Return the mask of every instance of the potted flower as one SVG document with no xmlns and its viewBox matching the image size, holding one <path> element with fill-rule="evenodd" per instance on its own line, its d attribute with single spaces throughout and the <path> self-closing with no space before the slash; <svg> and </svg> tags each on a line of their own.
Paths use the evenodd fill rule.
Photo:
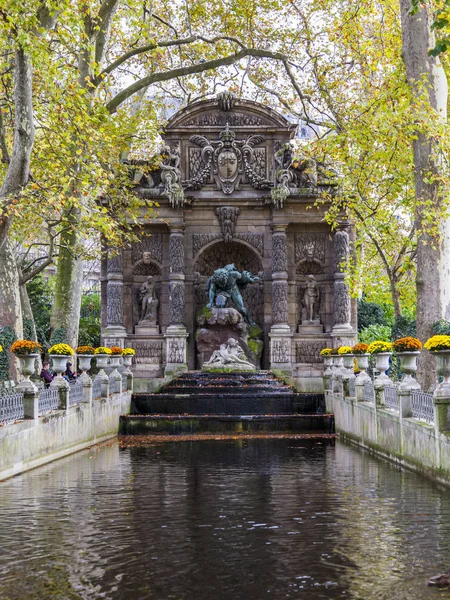
<svg viewBox="0 0 450 600">
<path fill-rule="evenodd" d="M 386 372 L 390 366 L 389 360 L 393 350 L 393 343 L 384 341 L 378 340 L 370 344 L 367 350 L 368 353 L 374 356 L 375 360 L 376 369 L 381 373 L 377 378 L 379 380 L 390 380 L 386 374 Z"/>
<path fill-rule="evenodd" d="M 361 380 L 365 380 L 370 379 L 369 375 L 367 374 L 367 370 L 369 366 L 368 344 L 362 343 L 358 343 L 352 347 L 353 354 L 356 358 L 359 370 L 361 370 L 357 377 Z"/>
<path fill-rule="evenodd" d="M 58 386 L 68 383 L 62 378 L 62 373 L 66 370 L 68 357 L 74 356 L 74 350 L 68 344 L 64 343 L 58 343 L 49 348 L 48 354 L 52 361 L 52 369 L 56 372 L 56 376 L 52 381 L 51 385 Z"/>
<path fill-rule="evenodd" d="M 335 371 L 343 368 L 343 355 L 339 355 L 338 350 L 340 349 L 337 347 L 331 349 L 331 355 L 333 358 L 333 367 Z"/>
<path fill-rule="evenodd" d="M 135 354 L 135 350 L 132 348 L 124 348 L 122 352 L 123 362 L 124 366 L 129 367 L 130 367 L 132 363 L 132 359 Z"/>
<path fill-rule="evenodd" d="M 347 375 L 354 374 L 354 368 L 353 351 L 352 347 L 348 346 L 340 346 L 338 349 L 338 355 L 343 357 L 343 365 L 347 372 Z"/>
<path fill-rule="evenodd" d="M 95 353 L 95 349 L 91 346 L 80 346 L 76 348 L 77 359 L 78 357 L 79 368 L 81 372 L 80 378 L 85 379 L 87 375 L 87 371 L 89 371 L 91 367 L 91 360 Z"/>
<path fill-rule="evenodd" d="M 407 375 L 408 379 L 417 371 L 417 358 L 419 355 L 422 348 L 422 343 L 416 338 L 409 336 L 408 337 L 400 338 L 394 341 L 394 349 L 400 361 L 400 369 Z"/>
<path fill-rule="evenodd" d="M 111 349 L 107 347 L 101 346 L 97 348 L 96 348 L 94 353 L 97 362 L 97 366 L 101 368 L 99 369 L 104 369 L 107 365 L 109 356 L 112 354 Z"/>
<path fill-rule="evenodd" d="M 111 352 L 111 365 L 116 368 L 121 365 L 121 358 L 123 353 L 123 349 L 117 346 L 113 346 L 110 348 Z"/>
<path fill-rule="evenodd" d="M 30 377 L 34 372 L 35 368 L 35 361 L 42 350 L 42 346 L 38 342 L 27 340 L 18 340 L 11 345 L 11 352 L 19 359 L 19 369 L 23 378 L 19 386 L 19 387 L 24 389 L 26 388 L 35 389 L 35 385 L 31 382 Z"/>
<path fill-rule="evenodd" d="M 424 345 L 425 349 L 431 352 L 436 356 L 437 362 L 437 370 L 439 375 L 443 376 L 444 380 L 442 385 L 450 385 L 450 335 L 435 335 L 428 339 Z"/>
</svg>

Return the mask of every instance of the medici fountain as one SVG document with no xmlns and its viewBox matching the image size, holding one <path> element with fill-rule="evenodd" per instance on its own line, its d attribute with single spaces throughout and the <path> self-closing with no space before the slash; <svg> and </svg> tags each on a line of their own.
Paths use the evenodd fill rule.
<svg viewBox="0 0 450 600">
<path fill-rule="evenodd" d="M 172 116 L 163 131 L 164 145 L 157 157 L 128 160 L 136 195 L 159 205 L 153 218 L 141 217 L 137 240 L 120 252 L 112 248 L 102 262 L 102 343 L 135 349 L 133 369 L 136 385 L 169 375 L 222 367 L 242 369 L 270 370 L 291 378 L 300 392 L 321 392 L 323 365 L 319 356 L 321 348 L 354 342 L 356 331 L 356 308 L 345 283 L 343 270 L 354 234 L 352 224 L 343 213 L 333 231 L 323 218 L 329 201 L 337 189 L 336 173 L 331 167 L 294 153 L 292 141 L 296 127 L 274 110 L 252 101 L 236 99 L 230 92 L 223 92 L 214 99 L 193 103 Z"/>
</svg>

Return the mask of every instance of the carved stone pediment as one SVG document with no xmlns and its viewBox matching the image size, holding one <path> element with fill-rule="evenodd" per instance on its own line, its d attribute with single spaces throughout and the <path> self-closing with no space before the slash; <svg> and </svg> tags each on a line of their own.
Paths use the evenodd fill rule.
<svg viewBox="0 0 450 600">
<path fill-rule="evenodd" d="M 224 194 L 229 195 L 240 188 L 241 183 L 245 180 L 256 189 L 271 189 L 272 183 L 259 173 L 266 173 L 265 156 L 265 148 L 254 148 L 265 140 L 263 135 L 252 135 L 244 139 L 236 139 L 236 134 L 227 123 L 224 129 L 220 132 L 218 140 L 210 141 L 207 137 L 200 135 L 193 135 L 188 140 L 201 150 L 190 152 L 189 161 L 190 179 L 182 183 L 186 189 L 199 189 L 213 178 L 217 190 L 221 190 Z"/>
</svg>

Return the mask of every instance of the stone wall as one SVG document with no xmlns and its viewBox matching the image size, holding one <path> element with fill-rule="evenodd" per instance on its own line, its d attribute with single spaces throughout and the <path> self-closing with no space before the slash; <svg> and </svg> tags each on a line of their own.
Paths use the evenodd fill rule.
<svg viewBox="0 0 450 600">
<path fill-rule="evenodd" d="M 113 394 L 107 398 L 95 399 L 91 405 L 84 403 L 40 417 L 36 420 L 32 419 L 0 428 L 0 480 L 10 477 L 101 442 L 117 435 L 119 427 L 119 418 L 121 414 L 128 414 L 130 410 L 131 398 L 131 392 L 125 392 L 121 394 Z"/>
<path fill-rule="evenodd" d="M 439 431 L 438 425 L 425 423 L 414 418 L 406 418 L 386 408 L 381 407 L 374 403 L 356 401 L 354 397 L 346 397 L 342 394 L 326 390 L 325 397 L 327 410 L 334 414 L 336 430 L 340 437 L 355 443 L 401 465 L 427 475 L 450 486 L 450 431 Z"/>
</svg>

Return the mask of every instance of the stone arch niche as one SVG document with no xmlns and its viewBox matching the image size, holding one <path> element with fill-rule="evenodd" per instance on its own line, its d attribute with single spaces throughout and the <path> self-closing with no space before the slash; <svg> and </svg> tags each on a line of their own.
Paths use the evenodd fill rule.
<svg viewBox="0 0 450 600">
<path fill-rule="evenodd" d="M 141 286 L 145 281 L 148 276 L 153 276 L 155 281 L 155 294 L 159 301 L 158 310 L 158 323 L 160 326 L 161 320 L 161 270 L 159 266 L 155 261 L 147 262 L 140 260 L 133 266 L 132 273 L 132 318 L 133 326 L 134 328 L 139 321 L 140 316 L 139 295 L 139 291 Z"/>
<path fill-rule="evenodd" d="M 207 280 L 215 270 L 232 263 L 239 271 L 246 270 L 259 275 L 262 279 L 263 273 L 262 261 L 257 252 L 244 243 L 236 241 L 228 243 L 218 241 L 206 247 L 200 252 L 195 261 L 193 270 L 194 274 L 194 304 L 195 316 L 201 308 L 207 304 L 208 300 L 205 287 Z M 262 327 L 264 320 L 264 298 L 263 281 L 249 286 L 242 293 L 244 301 L 256 323 Z M 230 301 L 230 306 L 234 305 Z"/>
</svg>

